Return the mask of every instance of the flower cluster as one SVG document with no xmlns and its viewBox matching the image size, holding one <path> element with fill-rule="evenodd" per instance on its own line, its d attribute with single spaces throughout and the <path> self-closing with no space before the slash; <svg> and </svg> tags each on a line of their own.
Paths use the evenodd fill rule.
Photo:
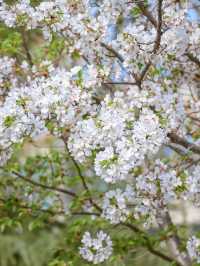
<svg viewBox="0 0 200 266">
<path fill-rule="evenodd" d="M 126 220 L 131 213 L 130 210 L 130 206 L 127 206 L 133 204 L 135 201 L 135 194 L 131 187 L 127 186 L 126 190 L 124 192 L 120 189 L 114 190 L 112 190 L 106 193 L 105 194 L 103 201 L 102 207 L 103 211 L 102 213 L 102 217 L 109 221 L 112 224 L 117 224 Z"/>
<path fill-rule="evenodd" d="M 63 18 L 63 10 L 65 7 L 65 1 L 46 1 L 41 3 L 35 7 L 31 6 L 30 0 L 22 0 L 13 5 L 9 5 L 5 3 L 2 3 L 0 9 L 0 20 L 4 21 L 5 24 L 9 27 L 19 26 L 23 26 L 28 29 L 32 29 L 37 28 L 42 26 L 44 33 L 49 33 L 49 28 L 55 32 L 59 29 L 61 29 Z"/>
<path fill-rule="evenodd" d="M 98 264 L 104 261 L 110 257 L 112 253 L 113 248 L 112 247 L 112 242 L 110 238 L 107 234 L 102 231 L 99 231 L 96 238 L 92 238 L 90 233 L 89 232 L 85 232 L 81 242 L 82 242 L 83 246 L 81 247 L 80 248 L 80 253 L 82 257 L 86 260 L 95 264 Z"/>
<path fill-rule="evenodd" d="M 177 174 L 175 170 L 168 169 L 167 165 L 158 160 L 157 159 L 153 168 L 154 169 L 148 169 L 147 173 L 143 173 L 135 177 L 135 181 L 133 182 L 132 186 L 128 185 L 126 189 L 123 192 L 121 189 L 113 190 L 106 192 L 103 201 L 102 210 L 103 208 L 102 216 L 106 219 L 112 224 L 115 224 L 126 221 L 129 216 L 135 219 L 139 219 L 142 217 L 146 217 L 146 225 L 150 224 L 155 221 L 156 216 L 160 215 L 164 215 L 167 205 L 171 203 L 179 198 L 188 198 L 192 196 L 185 197 L 188 192 L 181 188 L 184 188 L 184 183 L 181 179 Z"/>
<path fill-rule="evenodd" d="M 94 166 L 96 174 L 106 181 L 113 183 L 119 180 L 128 179 L 133 168 L 141 164 L 146 156 L 150 154 L 156 154 L 166 139 L 167 132 L 175 125 L 174 121 L 170 115 L 170 110 L 176 109 L 177 105 L 171 105 L 175 98 L 169 98 L 165 105 L 171 108 L 166 112 L 159 110 L 159 100 L 157 95 L 147 98 L 145 92 L 139 96 L 136 87 L 134 91 L 130 90 L 125 93 L 121 92 L 114 93 L 114 96 L 106 96 L 97 110 L 96 114 L 78 122 L 71 133 L 68 144 L 69 149 L 77 161 L 82 163 L 89 157 L 94 157 Z M 155 103 L 155 112 L 151 107 Z M 165 124 L 161 122 L 165 120 Z"/>
<path fill-rule="evenodd" d="M 161 161 L 157 160 L 154 167 L 153 171 L 148 171 L 148 173 L 147 174 L 143 174 L 137 177 L 136 184 L 137 190 L 141 192 L 140 193 L 145 195 L 146 194 L 148 198 L 157 199 L 161 200 L 166 204 L 173 201 L 173 200 L 177 199 L 177 196 L 176 189 L 182 185 L 182 181 L 181 181 L 180 177 L 178 177 L 175 170 L 173 170 L 167 169 L 167 165 L 163 164 Z"/>
<path fill-rule="evenodd" d="M 199 206 L 200 202 L 199 204 L 200 187 L 200 166 L 198 165 L 192 169 L 192 171 L 188 176 L 186 180 L 186 184 L 187 190 L 186 197 L 190 200 L 194 202 L 196 206 Z"/>
<path fill-rule="evenodd" d="M 11 58 L 7 57 L 9 56 L 3 56 L 5 57 L 0 57 L 0 96 L 4 97 L 2 99 L 3 100 L 7 94 L 8 90 L 9 92 L 10 87 L 14 86 L 16 83 L 16 76 L 14 70 L 15 63 L 15 59 Z M 0 101 L 1 103 L 1 100 Z"/>
<path fill-rule="evenodd" d="M 193 236 L 188 240 L 187 245 L 187 249 L 189 254 L 191 258 L 196 260 L 198 264 L 199 262 L 200 264 L 200 240 L 194 236 Z"/>
<path fill-rule="evenodd" d="M 63 129 L 68 130 L 76 123 L 77 119 L 92 111 L 96 107 L 91 104 L 92 100 L 90 90 L 82 90 L 82 84 L 83 80 L 79 78 L 77 73 L 82 70 L 80 67 L 76 67 L 68 71 L 59 68 L 50 70 L 48 78 L 43 76 L 30 80 L 23 86 L 13 88 L 9 93 L 0 109 L 0 145 L 3 158 L 5 158 L 4 152 L 6 152 L 15 143 L 19 143 L 23 141 L 24 137 L 29 136 L 36 136 L 48 131 L 55 134 L 60 135 Z"/>
<path fill-rule="evenodd" d="M 148 226 L 156 222 L 157 217 L 162 217 L 164 216 L 169 204 L 180 198 L 184 198 L 184 183 L 181 179 L 177 174 L 175 170 L 169 169 L 167 165 L 163 163 L 159 160 L 156 160 L 154 167 L 152 169 L 150 168 L 145 172 L 141 174 L 136 177 L 135 186 L 135 191 L 136 191 L 135 195 L 134 210 L 133 209 L 134 218 L 146 217 L 145 221 L 145 225 Z"/>
</svg>

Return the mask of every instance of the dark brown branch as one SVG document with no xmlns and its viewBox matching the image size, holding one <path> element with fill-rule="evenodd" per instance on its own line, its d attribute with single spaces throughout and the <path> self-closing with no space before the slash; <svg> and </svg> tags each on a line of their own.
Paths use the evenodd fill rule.
<svg viewBox="0 0 200 266">
<path fill-rule="evenodd" d="M 70 214 L 78 216 L 78 215 L 82 216 L 80 215 L 91 216 L 99 216 L 102 214 L 94 212 L 89 212 L 81 211 L 79 212 L 71 212 Z"/>
<path fill-rule="evenodd" d="M 125 82 L 121 81 L 123 82 L 104 82 L 103 85 L 105 84 L 108 85 L 106 84 L 115 85 L 137 85 L 137 83 L 135 82 Z"/>
<path fill-rule="evenodd" d="M 104 43 L 101 43 L 101 46 L 108 50 L 110 52 L 117 58 L 118 58 L 121 63 L 125 62 L 124 61 L 124 58 L 115 50 L 110 46 Z M 135 84 L 133 85 L 137 84 L 140 89 L 141 82 L 139 82 L 139 78 L 136 73 L 132 72 L 132 76 L 133 76 L 135 80 Z"/>
<path fill-rule="evenodd" d="M 180 263 L 173 258 L 165 254 L 160 251 L 156 250 L 152 245 L 146 233 L 142 230 L 136 226 L 129 223 L 123 223 L 121 224 L 127 227 L 136 233 L 140 234 L 144 239 L 146 243 L 146 247 L 150 253 L 166 261 L 176 263 L 177 266 L 183 266 Z"/>
<path fill-rule="evenodd" d="M 53 212 L 52 210 L 37 208 L 33 207 L 35 208 L 33 208 L 29 206 L 21 204 L 19 204 L 19 200 L 17 199 L 16 198 L 14 203 L 16 203 L 15 206 L 16 207 L 23 209 L 26 209 L 32 211 L 36 211 L 44 213 L 48 213 L 52 215 L 57 215 L 64 214 L 64 212 L 60 211 L 62 212 Z M 0 202 L 1 202 L 5 205 L 10 199 L 5 200 L 5 199 L 0 198 Z"/>
<path fill-rule="evenodd" d="M 163 0 L 158 0 L 158 7 L 157 11 L 158 15 L 157 30 L 157 34 L 154 47 L 153 53 L 157 53 L 155 52 L 159 49 L 161 40 L 162 32 L 162 6 Z"/>
<path fill-rule="evenodd" d="M 149 69 L 151 65 L 151 62 L 148 62 L 142 71 L 140 75 L 140 77 L 138 81 L 140 85 L 141 88 L 141 84 L 145 77 L 145 76 Z"/>
<path fill-rule="evenodd" d="M 110 46 L 104 43 L 101 43 L 102 48 L 103 47 L 110 52 L 117 58 L 118 58 L 120 62 L 123 62 L 124 60 L 124 58 L 116 51 Z"/>
<path fill-rule="evenodd" d="M 183 171 L 184 171 L 197 164 L 200 162 L 200 158 L 196 160 L 191 160 L 191 162 L 187 164 L 189 165 L 186 165 L 183 169 L 182 168 L 180 172 Z M 179 175 L 179 173 L 176 174 Z"/>
<path fill-rule="evenodd" d="M 160 47 L 161 38 L 162 34 L 162 6 L 163 0 L 158 0 L 158 11 L 157 9 L 158 17 L 158 22 L 155 21 L 151 23 L 156 27 L 157 32 L 155 41 L 153 50 L 153 54 L 157 54 L 156 53 Z M 141 84 L 147 73 L 151 65 L 151 62 L 148 62 L 142 71 L 139 77 L 138 82 L 140 85 L 141 88 Z M 143 3 L 138 3 L 138 5 L 140 8 L 144 16 L 146 14 L 148 14 L 148 18 L 151 22 L 153 16 L 144 5 Z M 144 13 L 145 11 L 145 14 Z"/>
<path fill-rule="evenodd" d="M 32 180 L 26 177 L 25 177 L 19 173 L 15 171 L 13 171 L 11 172 L 19 178 L 27 182 L 28 182 L 33 185 L 39 187 L 49 190 L 60 192 L 64 194 L 66 194 L 72 197 L 77 197 L 76 193 L 65 189 L 59 188 L 58 188 L 51 186 L 45 185 L 38 182 Z"/>
<path fill-rule="evenodd" d="M 27 209 L 31 211 L 36 211 L 46 213 L 48 213 L 52 215 L 63 215 L 67 214 L 63 211 L 55 212 L 51 210 L 47 209 L 35 208 L 36 207 L 32 208 L 31 206 L 23 205 L 18 203 L 18 201 L 20 200 L 16 199 L 16 206 L 23 209 Z M 91 212 L 80 211 L 78 212 L 70 212 L 69 214 L 77 216 L 81 215 L 90 216 L 100 216 L 100 214 L 99 213 Z M 3 202 L 1 203 L 6 204 L 10 199 L 5 200 L 7 199 L 0 198 L 0 202 Z"/>
<path fill-rule="evenodd" d="M 200 154 L 200 146 L 199 146 L 195 144 L 191 143 L 186 139 L 177 135 L 176 133 L 172 132 L 168 134 L 168 136 L 173 144 L 174 143 L 175 143 L 180 145 L 186 148 L 187 149 L 188 149 L 197 154 Z"/>
<path fill-rule="evenodd" d="M 152 14 L 144 4 L 144 2 L 137 2 L 137 4 L 140 9 L 142 13 L 152 24 L 156 29 L 157 27 L 157 22 Z"/>
<path fill-rule="evenodd" d="M 126 223 L 120 223 L 119 226 L 120 224 L 127 227 L 136 233 L 138 233 L 144 235 L 145 233 L 145 232 L 135 225 L 134 224 Z"/>
<path fill-rule="evenodd" d="M 140 9 L 142 13 L 153 25 L 156 28 L 157 32 L 153 50 L 153 54 L 157 54 L 156 53 L 160 47 L 161 38 L 162 34 L 162 6 L 163 0 L 158 0 L 158 6 L 157 11 L 158 15 L 157 22 L 154 18 L 153 15 L 144 4 L 143 2 L 138 2 L 137 4 Z M 137 84 L 138 84 L 140 89 L 141 89 L 141 85 L 151 65 L 151 62 L 149 61 L 144 68 L 139 76 L 137 80 Z"/>
<path fill-rule="evenodd" d="M 172 263 L 175 263 L 176 266 L 182 266 L 182 264 L 181 264 L 176 260 L 171 257 L 168 256 L 161 252 L 157 250 L 156 250 L 150 246 L 148 248 L 149 252 L 158 257 L 159 257 L 164 260 Z"/>
<path fill-rule="evenodd" d="M 185 150 L 184 151 L 182 147 L 178 146 L 179 147 L 175 146 L 173 146 L 177 144 L 176 143 L 174 143 L 174 145 L 172 144 L 170 144 L 164 145 L 169 148 L 181 156 L 182 156 L 186 155 L 186 151 Z"/>
<path fill-rule="evenodd" d="M 173 255 L 181 265 L 186 266 L 192 265 L 189 257 L 187 253 L 183 253 L 181 245 L 181 241 L 179 235 L 177 234 L 177 230 L 173 230 L 172 233 L 171 237 L 167 240 L 167 242 L 169 249 Z M 174 225 L 170 216 L 169 211 L 166 211 L 164 215 L 163 213 L 157 217 L 158 224 L 161 229 L 174 228 Z"/>
<path fill-rule="evenodd" d="M 200 60 L 192 54 L 190 53 L 186 53 L 185 55 L 193 62 L 199 67 L 200 67 Z"/>
</svg>

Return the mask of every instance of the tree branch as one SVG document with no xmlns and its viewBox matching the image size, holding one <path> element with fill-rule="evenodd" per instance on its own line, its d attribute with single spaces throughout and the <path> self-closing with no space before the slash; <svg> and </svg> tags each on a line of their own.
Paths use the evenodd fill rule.
<svg viewBox="0 0 200 266">
<path fill-rule="evenodd" d="M 26 38 L 26 34 L 27 34 L 23 29 L 21 32 L 23 46 L 26 54 L 27 60 L 29 62 L 30 66 L 33 66 L 33 62 L 31 54 L 29 50 L 28 43 Z"/>
<path fill-rule="evenodd" d="M 158 0 L 158 6 L 157 10 L 158 16 L 157 28 L 156 26 L 157 30 L 157 34 L 154 47 L 153 52 L 153 53 L 157 53 L 155 52 L 159 49 L 161 40 L 162 32 L 162 6 L 163 0 Z"/>
<path fill-rule="evenodd" d="M 23 205 L 18 203 L 19 200 L 17 199 L 15 199 L 17 204 L 15 205 L 18 207 L 23 209 L 27 209 L 31 211 L 36 211 L 44 213 L 48 213 L 52 215 L 65 215 L 67 214 L 63 211 L 55 212 L 51 210 L 47 209 L 35 208 L 36 207 L 32 208 L 31 206 Z M 81 211 L 77 212 L 70 212 L 69 214 L 77 216 L 81 215 L 88 216 L 100 216 L 100 214 L 95 212 L 90 212 Z M 4 205 L 11 199 L 4 200 L 6 199 L 0 198 L 0 203 L 1 201 Z"/>
<path fill-rule="evenodd" d="M 137 85 L 137 83 L 135 82 L 125 82 L 121 81 L 123 82 L 106 82 L 102 83 L 108 85 L 106 84 L 110 85 L 108 84 L 113 85 Z"/>
<path fill-rule="evenodd" d="M 101 46 L 105 48 L 110 52 L 117 58 L 118 58 L 121 63 L 125 62 L 124 61 L 124 58 L 114 49 L 110 46 L 104 43 L 101 43 Z M 132 86 L 133 84 L 136 85 L 134 84 L 138 85 L 139 89 L 140 88 L 141 82 L 139 82 L 139 78 L 136 73 L 132 72 L 132 76 L 134 77 L 135 81 L 132 85 L 131 83 Z"/>
<path fill-rule="evenodd" d="M 151 62 L 148 62 L 144 68 L 141 73 L 138 81 L 140 85 L 140 89 L 141 87 L 141 85 L 143 80 L 151 65 Z"/>
<path fill-rule="evenodd" d="M 101 211 L 103 210 L 93 201 L 91 193 L 89 188 L 85 180 L 84 176 L 83 176 L 79 165 L 78 164 L 70 154 L 69 153 L 70 158 L 72 161 L 75 167 L 82 182 L 83 186 L 87 193 L 88 194 L 90 203 L 98 210 Z"/>
<path fill-rule="evenodd" d="M 165 254 L 160 251 L 156 250 L 152 245 L 149 239 L 149 238 L 145 232 L 136 226 L 129 223 L 120 223 L 123 225 L 129 228 L 136 233 L 140 234 L 145 239 L 146 243 L 146 247 L 150 253 L 166 261 L 176 263 L 177 266 L 182 266 L 182 264 L 181 264 L 173 258 Z"/>
<path fill-rule="evenodd" d="M 144 4 L 143 0 L 142 2 L 137 2 L 137 4 L 140 9 L 142 13 L 151 23 L 156 29 L 157 27 L 157 22 L 152 14 Z"/>
<path fill-rule="evenodd" d="M 200 67 L 200 60 L 191 53 L 186 53 L 185 55 L 193 62 L 199 67 Z"/>
<path fill-rule="evenodd" d="M 183 150 L 183 148 L 179 146 L 176 146 L 176 143 L 172 143 L 174 144 L 166 144 L 165 146 L 169 148 L 175 152 L 179 155 L 181 156 L 185 156 L 187 154 L 186 150 Z"/>
<path fill-rule="evenodd" d="M 189 142 L 189 141 L 184 138 L 177 135 L 176 133 L 172 132 L 168 134 L 168 136 L 173 144 L 174 143 L 175 143 L 180 145 L 188 149 L 197 154 L 200 154 L 200 146 L 197 145 Z"/>
<path fill-rule="evenodd" d="M 185 255 L 181 250 L 181 242 L 179 237 L 177 233 L 173 231 L 173 233 L 171 237 L 167 240 L 167 243 L 171 252 L 175 258 L 176 258 L 180 265 L 185 266 L 191 266 L 191 262 L 189 257 L 188 254 L 185 253 Z M 174 225 L 171 219 L 171 217 L 168 211 L 166 211 L 164 215 L 161 215 L 157 217 L 157 221 L 159 226 L 161 229 L 170 228 L 174 228 Z"/>
<path fill-rule="evenodd" d="M 153 54 L 157 54 L 156 53 L 160 47 L 161 38 L 162 34 L 162 6 L 163 0 L 158 0 L 158 6 L 157 10 L 158 16 L 158 22 L 154 19 L 152 14 L 150 12 L 144 5 L 143 3 L 138 3 L 138 5 L 143 14 L 144 15 L 149 19 L 156 29 L 157 31 L 156 37 L 153 50 Z M 149 61 L 144 68 L 141 73 L 139 77 L 138 82 L 140 84 L 140 88 L 141 88 L 141 84 L 151 65 L 151 62 Z"/>
<path fill-rule="evenodd" d="M 78 175 L 82 182 L 83 186 L 89 197 L 89 199 L 88 199 L 91 204 L 92 205 L 99 211 L 101 212 L 102 210 L 100 206 L 99 206 L 93 201 L 92 196 L 92 195 L 88 186 L 83 175 L 82 174 L 81 168 L 80 167 L 73 157 L 70 153 L 68 149 L 67 143 L 66 143 L 64 138 L 62 138 L 62 139 L 64 143 L 69 156 L 78 174 Z"/>
<path fill-rule="evenodd" d="M 15 171 L 13 171 L 11 172 L 19 178 L 27 182 L 28 182 L 33 185 L 39 187 L 49 190 L 60 192 L 64 194 L 66 194 L 72 197 L 77 197 L 77 194 L 76 193 L 65 189 L 52 187 L 52 186 L 45 185 L 38 182 L 32 180 L 26 177 L 25 177 L 19 173 Z"/>
<path fill-rule="evenodd" d="M 124 58 L 114 49 L 110 46 L 102 42 L 101 45 L 103 47 L 110 52 L 117 58 L 118 58 L 120 62 L 123 62 L 124 60 Z"/>
</svg>

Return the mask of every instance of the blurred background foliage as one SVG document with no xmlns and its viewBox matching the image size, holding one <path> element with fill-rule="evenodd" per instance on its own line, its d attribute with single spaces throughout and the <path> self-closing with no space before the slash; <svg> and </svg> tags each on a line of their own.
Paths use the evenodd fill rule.
<svg viewBox="0 0 200 266">
<path fill-rule="evenodd" d="M 87 266 L 92 265 L 83 261 L 79 254 L 78 250 L 83 233 L 88 230 L 94 233 L 101 229 L 110 234 L 114 244 L 114 252 L 112 257 L 106 262 L 101 264 L 103 266 L 141 266 L 146 264 L 148 259 L 148 266 L 159 265 L 169 265 L 151 254 L 145 249 L 146 241 L 141 235 L 140 237 L 124 227 L 111 225 L 99 218 L 95 220 L 88 216 L 79 215 L 80 206 L 87 196 L 83 190 L 79 178 L 64 149 L 62 143 L 55 139 L 50 137 L 45 137 L 35 143 L 28 141 L 21 147 L 17 144 L 13 156 L 6 168 L 0 169 L 0 266 Z M 21 177 L 26 177 L 36 183 L 42 184 L 46 186 L 60 188 L 68 188 L 79 193 L 79 199 L 71 201 L 69 196 L 50 189 L 44 189 L 40 186 L 36 186 Z M 94 195 L 101 196 L 102 191 L 106 189 L 105 184 L 95 177 L 92 172 L 88 172 L 83 169 L 88 176 L 87 180 L 89 183 Z M 160 242 L 159 238 L 162 236 L 162 232 L 156 235 L 150 233 L 150 239 L 154 246 L 158 246 Z M 74 216 L 68 215 L 69 208 L 74 214 Z M 21 176 L 14 174 L 19 172 Z"/>
</svg>

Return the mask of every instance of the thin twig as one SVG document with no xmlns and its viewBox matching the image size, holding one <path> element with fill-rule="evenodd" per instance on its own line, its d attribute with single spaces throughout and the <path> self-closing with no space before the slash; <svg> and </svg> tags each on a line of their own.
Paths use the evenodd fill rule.
<svg viewBox="0 0 200 266">
<path fill-rule="evenodd" d="M 114 82 L 106 82 L 102 83 L 105 84 L 108 85 L 106 84 L 115 85 L 137 85 L 137 83 L 135 82 L 122 82 L 124 81 L 120 82 L 116 82 L 112 81 Z"/>
<path fill-rule="evenodd" d="M 183 266 L 180 263 L 173 258 L 165 254 L 160 251 L 157 250 L 152 246 L 150 241 L 149 238 L 145 232 L 136 226 L 132 224 L 128 223 L 120 223 L 123 225 L 129 228 L 136 233 L 140 234 L 145 239 L 146 243 L 146 248 L 147 248 L 149 252 L 158 257 L 159 257 L 164 260 L 172 263 L 172 262 L 176 263 L 177 266 Z"/>
<path fill-rule="evenodd" d="M 16 203 L 17 207 L 24 209 L 27 209 L 33 211 L 37 211 L 45 213 L 48 213 L 52 215 L 67 215 L 68 213 L 66 213 L 63 211 L 55 212 L 51 210 L 47 209 L 35 208 L 35 207 L 33 208 L 30 206 L 20 204 L 16 201 L 20 201 L 17 199 L 15 200 L 17 204 Z M 77 212 L 68 212 L 70 213 L 69 214 L 73 215 L 77 216 L 81 215 L 90 216 L 100 216 L 100 214 L 95 212 L 90 212 L 81 211 Z M 5 204 L 11 199 L 4 199 L 0 198 L 0 201 Z"/>
<path fill-rule="evenodd" d="M 124 58 L 114 49 L 110 46 L 102 42 L 101 45 L 103 47 L 110 52 L 117 58 L 118 58 L 120 62 L 123 62 L 124 60 Z"/>
<path fill-rule="evenodd" d="M 83 175 L 82 174 L 80 167 L 78 164 L 71 155 L 69 155 L 75 167 L 82 182 L 83 186 L 87 193 L 88 194 L 90 203 L 94 206 L 97 210 L 102 211 L 101 207 L 100 207 L 93 201 L 92 196 L 92 195 L 88 186 Z"/>
<path fill-rule="evenodd" d="M 171 237 L 167 240 L 167 243 L 170 250 L 173 255 L 182 266 L 187 266 L 191 265 L 191 262 L 189 257 L 187 253 L 185 252 L 184 254 L 183 251 L 181 249 L 181 241 L 179 235 L 178 235 L 176 230 L 173 230 Z M 171 218 L 169 211 L 166 211 L 165 214 L 157 217 L 158 224 L 161 229 L 174 228 L 174 225 Z"/>
<path fill-rule="evenodd" d="M 81 169 L 79 165 L 71 155 L 68 149 L 67 143 L 66 143 L 64 138 L 62 138 L 64 143 L 69 156 L 78 174 L 78 175 L 82 182 L 84 188 L 88 195 L 89 199 L 88 199 L 91 204 L 92 205 L 99 211 L 101 212 L 102 210 L 100 206 L 99 206 L 93 201 L 92 196 L 92 195 L 88 186 L 83 175 L 82 176 L 82 172 Z"/>
<path fill-rule="evenodd" d="M 102 47 L 103 47 L 113 54 L 122 64 L 124 62 L 124 58 L 114 49 L 110 46 L 104 43 L 101 43 Z M 135 80 L 135 84 L 134 85 L 136 84 L 140 88 L 141 83 L 139 82 L 139 78 L 136 73 L 132 72 L 132 76 L 133 76 Z"/>
<path fill-rule="evenodd" d="M 60 192 L 64 194 L 66 194 L 72 197 L 77 197 L 77 194 L 74 192 L 64 189 L 55 187 L 42 184 L 38 182 L 32 180 L 26 177 L 25 177 L 19 173 L 15 171 L 13 171 L 11 172 L 19 178 L 27 182 L 28 182 L 33 185 L 36 186 L 46 189 L 54 191 Z"/>
<path fill-rule="evenodd" d="M 157 22 L 152 14 L 144 4 L 144 1 L 140 1 L 142 2 L 136 2 L 136 3 L 140 9 L 142 13 L 152 24 L 156 29 L 157 27 Z"/>
<path fill-rule="evenodd" d="M 30 66 L 33 66 L 33 62 L 31 54 L 29 49 L 28 44 L 26 37 L 27 32 L 26 34 L 26 32 L 22 30 L 21 33 L 23 46 L 26 54 L 27 61 L 29 62 Z"/>
</svg>

